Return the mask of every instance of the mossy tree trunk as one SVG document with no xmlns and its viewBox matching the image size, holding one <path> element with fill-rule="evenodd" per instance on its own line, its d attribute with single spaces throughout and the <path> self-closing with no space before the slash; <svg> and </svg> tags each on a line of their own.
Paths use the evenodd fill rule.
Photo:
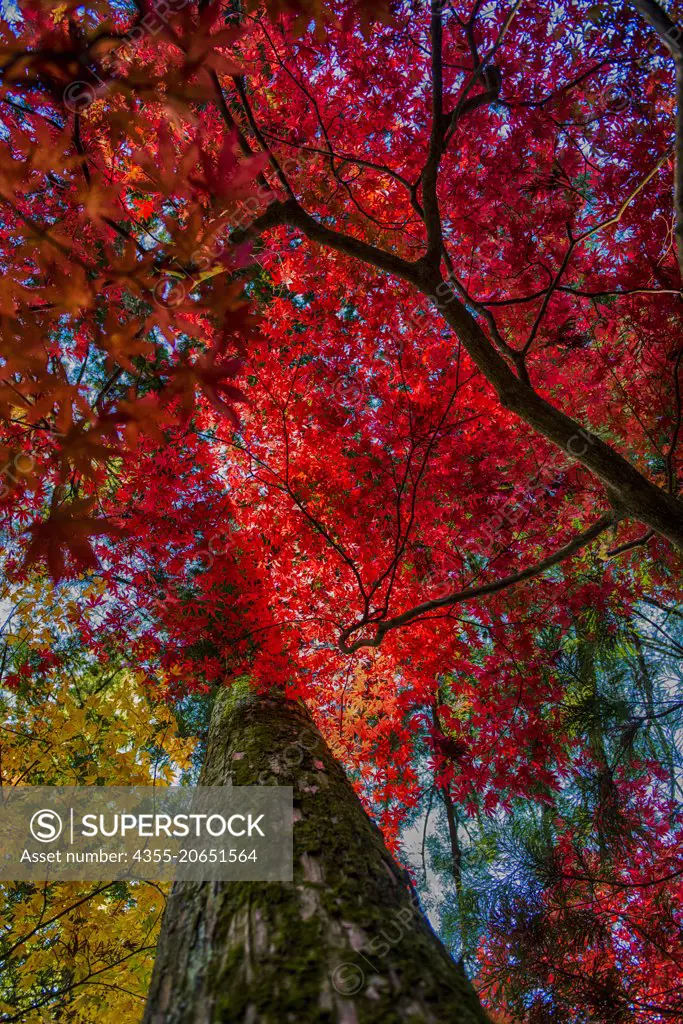
<svg viewBox="0 0 683 1024">
<path fill-rule="evenodd" d="M 294 882 L 176 883 L 166 908 L 144 1024 L 303 1024 L 366 1024 L 409 1022 L 435 1024 L 482 1024 L 487 1020 L 469 983 L 422 916 L 412 887 L 385 847 L 379 829 L 369 820 L 345 775 L 302 706 L 277 696 L 248 696 L 237 699 L 225 690 L 215 701 L 201 785 L 277 784 L 294 786 Z"/>
</svg>

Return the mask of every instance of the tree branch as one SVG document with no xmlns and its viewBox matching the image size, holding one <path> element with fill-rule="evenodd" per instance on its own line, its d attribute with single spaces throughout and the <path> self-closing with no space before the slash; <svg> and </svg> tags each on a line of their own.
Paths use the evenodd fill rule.
<svg viewBox="0 0 683 1024">
<path fill-rule="evenodd" d="M 432 285 L 429 292 L 440 297 L 439 306 L 446 322 L 452 327 L 471 358 L 494 388 L 502 405 L 514 413 L 594 473 L 602 481 L 615 508 L 642 522 L 666 538 L 683 552 L 683 502 L 652 483 L 607 443 L 540 396 L 526 381 L 519 379 L 496 349 L 473 316 L 451 289 L 450 296 L 444 293 L 444 282 L 440 280 Z"/>
<path fill-rule="evenodd" d="M 450 607 L 458 603 L 497 593 L 537 576 L 575 554 L 618 521 L 620 516 L 613 511 L 604 515 L 588 529 L 574 538 L 553 554 L 548 556 L 540 562 L 517 573 L 478 587 L 468 588 L 437 599 L 426 601 L 378 624 L 374 638 L 359 640 L 351 644 L 346 643 L 349 637 L 366 623 L 359 623 L 346 630 L 342 636 L 339 646 L 343 653 L 350 654 L 364 647 L 378 647 L 386 632 L 406 625 L 431 612 Z"/>
<path fill-rule="evenodd" d="M 272 168 L 287 194 L 293 199 L 295 198 L 292 188 L 278 161 L 269 146 L 255 119 L 247 94 L 244 76 L 236 74 L 233 79 L 249 124 L 260 146 L 267 155 Z"/>
<path fill-rule="evenodd" d="M 472 360 L 496 391 L 501 404 L 588 469 L 601 480 L 614 507 L 623 515 L 631 516 L 670 541 L 679 551 L 683 551 L 683 501 L 655 485 L 610 445 L 538 394 L 528 382 L 516 375 L 459 296 L 452 282 L 443 279 L 438 268 L 423 259 L 411 262 L 366 242 L 325 226 L 308 214 L 296 200 L 272 203 L 249 227 L 233 232 L 232 240 L 236 242 L 255 236 L 272 227 L 286 224 L 299 229 L 312 241 L 358 259 L 369 265 L 407 281 L 432 300 L 448 325 L 452 328 Z M 666 154 L 633 191 L 614 217 L 590 229 L 574 241 L 578 244 L 608 225 L 618 221 L 626 207 L 653 176 L 670 154 Z"/>
<path fill-rule="evenodd" d="M 431 41 L 432 115 L 429 146 L 427 159 L 421 175 L 422 185 L 422 204 L 424 211 L 424 219 L 427 235 L 427 251 L 425 259 L 430 265 L 438 266 L 441 258 L 442 242 L 441 222 L 437 191 L 439 166 L 443 151 L 444 124 L 443 119 L 443 41 L 442 4 L 437 0 L 432 0 L 431 5 L 430 35 Z"/>
<path fill-rule="evenodd" d="M 264 231 L 275 226 L 286 224 L 300 229 L 310 240 L 356 258 L 369 265 L 415 284 L 422 279 L 421 264 L 411 262 L 368 243 L 325 226 L 308 214 L 295 199 L 273 202 L 249 227 L 234 232 L 231 236 L 231 240 L 236 243 L 255 237 Z"/>
</svg>

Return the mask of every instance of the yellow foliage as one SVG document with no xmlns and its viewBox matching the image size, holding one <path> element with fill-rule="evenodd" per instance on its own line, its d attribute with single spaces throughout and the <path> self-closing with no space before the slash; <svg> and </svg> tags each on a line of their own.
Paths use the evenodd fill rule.
<svg viewBox="0 0 683 1024">
<path fill-rule="evenodd" d="M 34 1024 L 68 1021 L 72 1024 L 134 1024 L 141 1019 L 167 887 L 149 883 L 0 883 L 0 1020 Z M 93 664 L 87 660 L 53 671 L 39 683 L 0 691 L 0 781 L 5 788 L 20 785 L 165 785 L 176 782 L 189 766 L 194 742 L 179 736 L 171 708 L 151 694 L 143 673 Z M 40 594 L 23 585 L 15 621 L 5 625 L 11 636 L 9 651 L 42 649 L 59 634 L 63 640 L 69 631 L 69 602 L 57 600 L 48 581 L 40 580 Z"/>
</svg>

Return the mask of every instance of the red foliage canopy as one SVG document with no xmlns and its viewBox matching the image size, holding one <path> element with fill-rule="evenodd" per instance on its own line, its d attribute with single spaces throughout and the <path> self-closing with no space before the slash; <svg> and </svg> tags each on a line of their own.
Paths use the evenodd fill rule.
<svg viewBox="0 0 683 1024">
<path fill-rule="evenodd" d="M 183 689 L 204 687 L 245 670 L 310 702 L 344 760 L 372 765 L 363 781 L 390 839 L 419 795 L 413 737 L 431 734 L 436 777 L 469 810 L 507 807 L 514 795 L 548 799 L 570 762 L 553 668 L 559 639 L 584 608 L 624 615 L 646 590 L 675 596 L 683 523 L 679 492 L 681 415 L 680 277 L 672 186 L 676 174 L 673 69 L 667 49 L 631 6 L 487 4 L 273 4 L 241 13 L 225 3 L 78 4 L 29 4 L 4 33 L 2 86 L 0 413 L 4 447 L 3 499 L 10 541 L 9 572 L 21 573 L 42 560 L 56 579 L 98 569 L 109 585 L 102 637 L 127 636 L 133 656 L 153 671 L 161 662 Z M 438 680 L 451 673 L 456 699 L 441 703 Z"/>
</svg>

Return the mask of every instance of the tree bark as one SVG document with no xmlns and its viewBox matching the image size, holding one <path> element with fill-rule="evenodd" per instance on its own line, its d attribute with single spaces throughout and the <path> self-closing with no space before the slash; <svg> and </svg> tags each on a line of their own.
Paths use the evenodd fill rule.
<svg viewBox="0 0 683 1024">
<path fill-rule="evenodd" d="M 278 784 L 294 786 L 294 880 L 290 883 L 175 883 L 164 917 L 144 1024 L 303 1024 L 400 1024 L 484 1024 L 488 1020 L 461 969 L 453 961 L 421 913 L 410 882 L 388 852 L 378 829 L 371 821 L 304 707 L 278 695 L 237 697 L 226 688 L 216 698 L 200 785 Z"/>
</svg>

